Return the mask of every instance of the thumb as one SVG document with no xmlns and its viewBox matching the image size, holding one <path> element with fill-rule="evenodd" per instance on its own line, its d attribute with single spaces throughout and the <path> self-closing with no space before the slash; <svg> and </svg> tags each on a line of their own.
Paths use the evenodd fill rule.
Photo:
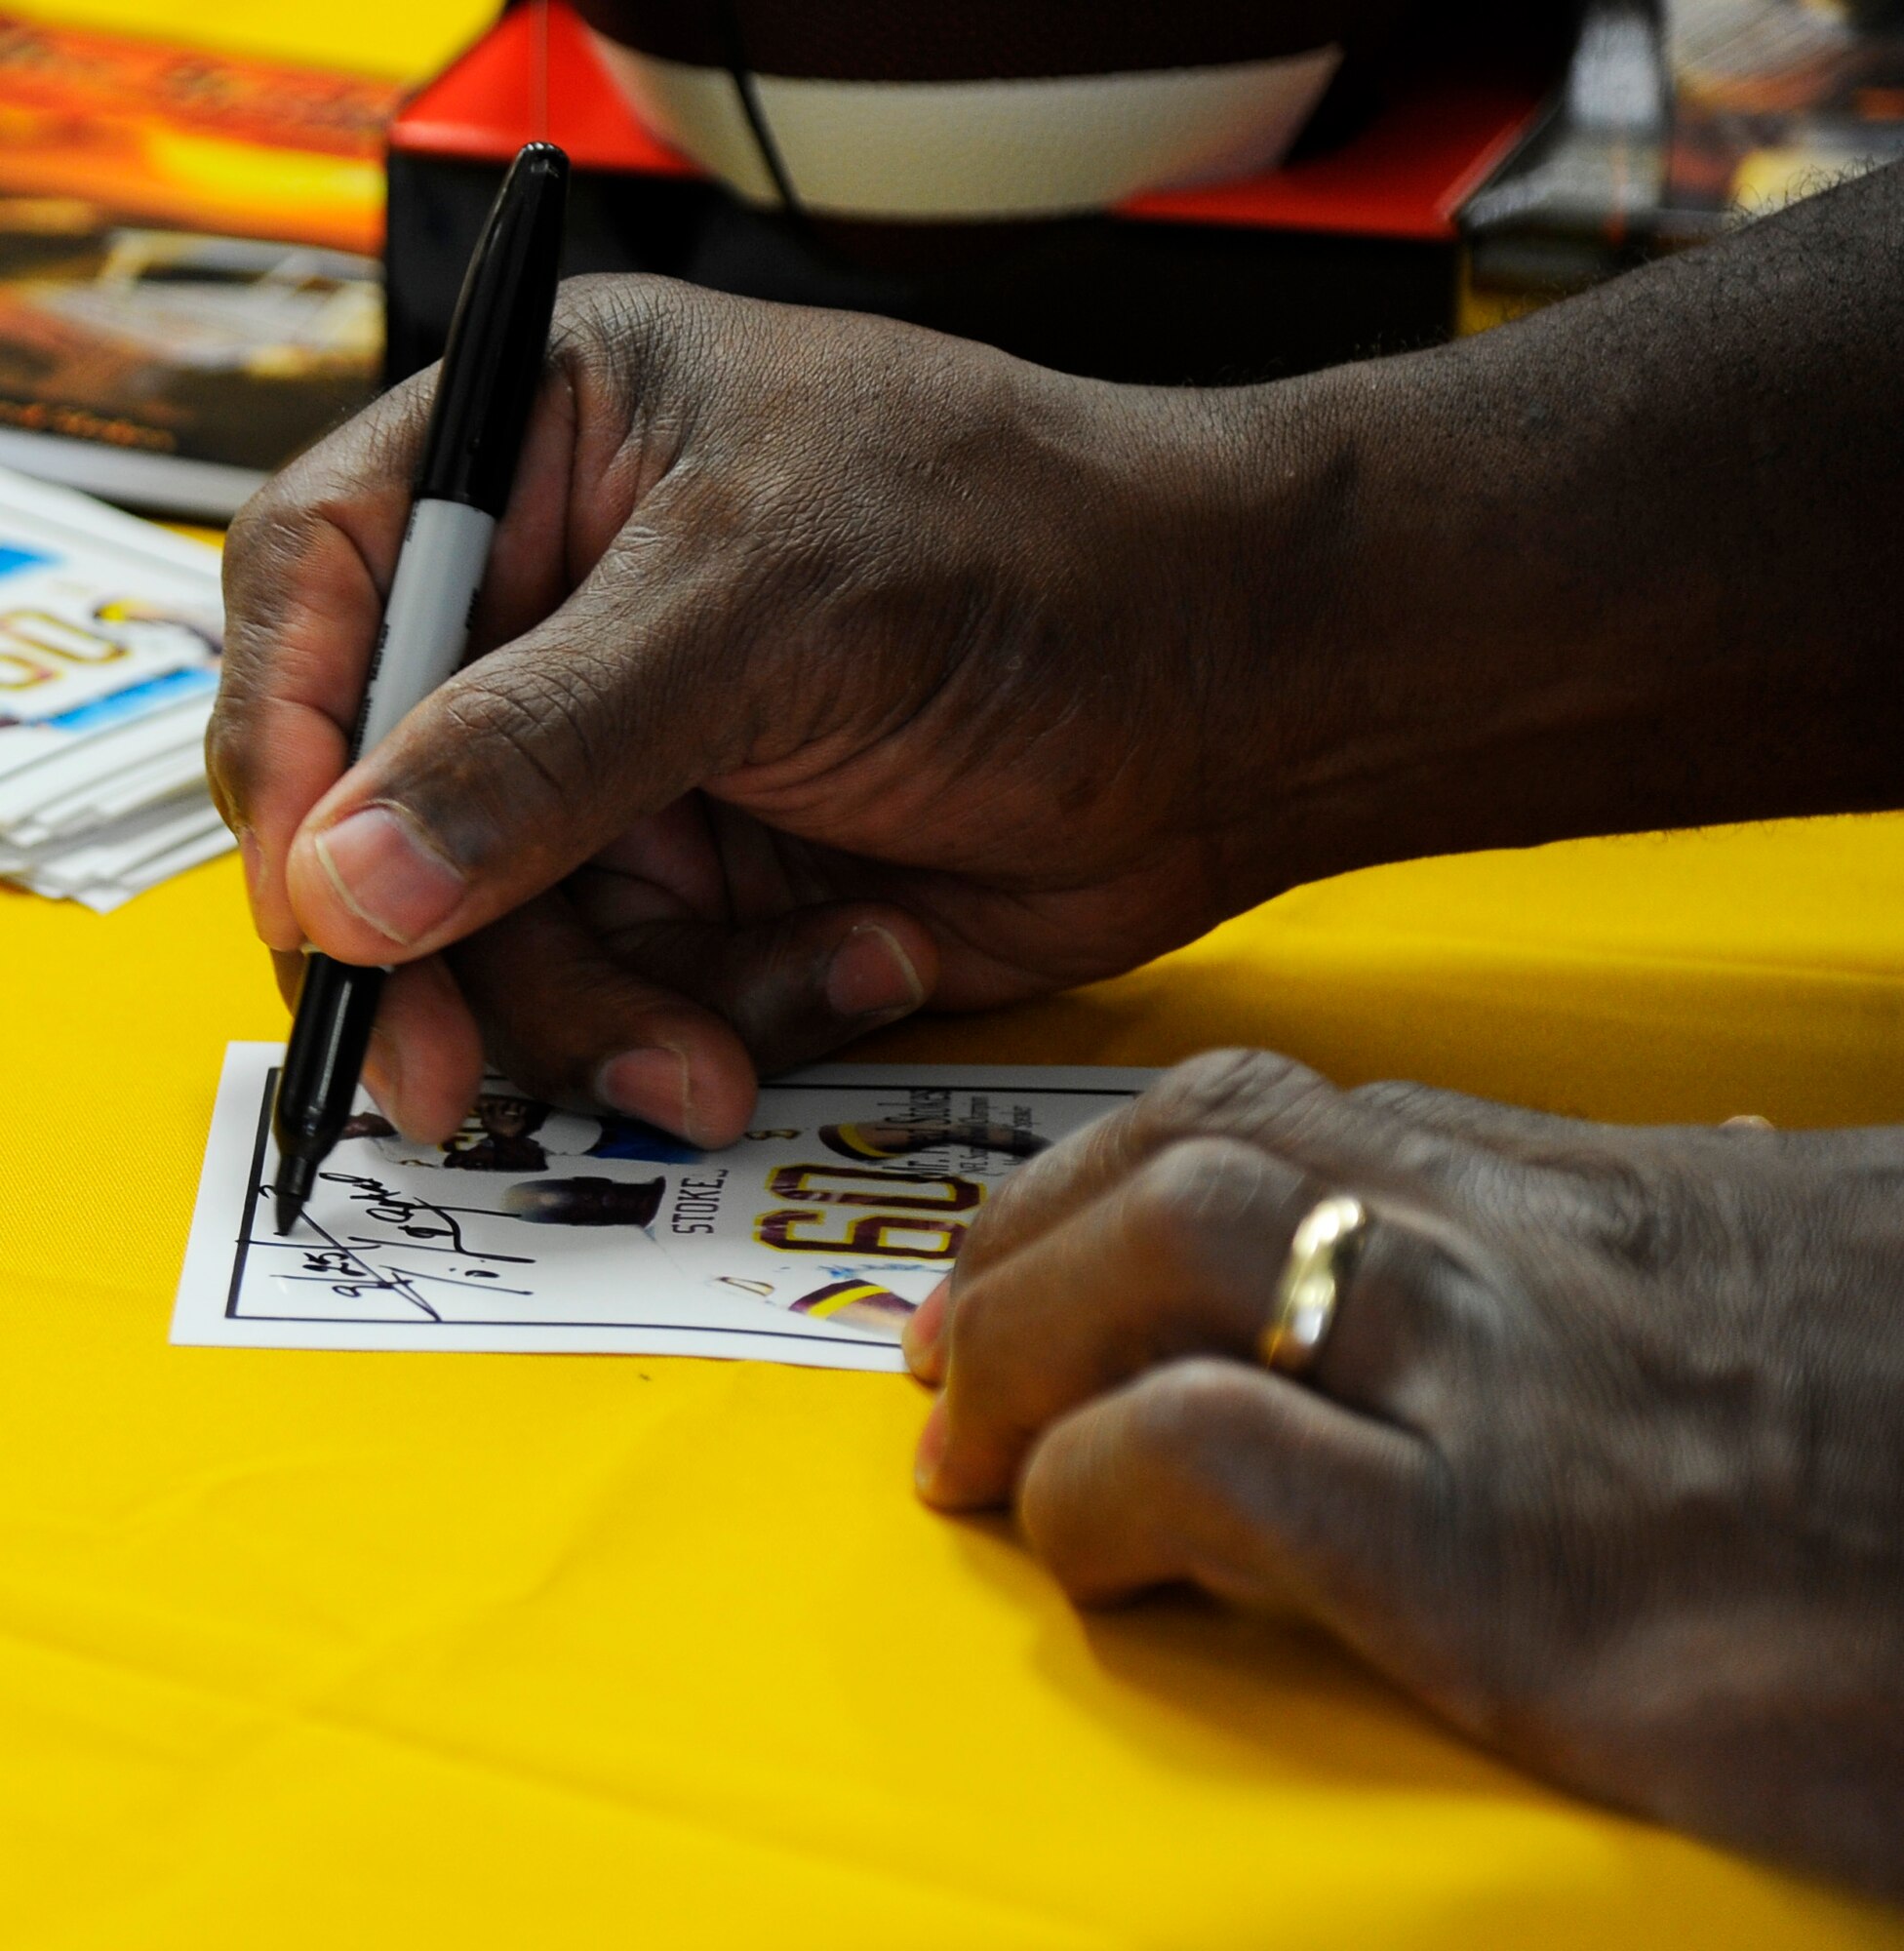
<svg viewBox="0 0 1904 1951">
<path fill-rule="evenodd" d="M 700 630 L 685 602 L 645 617 L 632 598 L 630 566 L 613 549 L 561 607 L 528 632 L 471 663 L 413 710 L 379 745 L 351 768 L 308 814 L 292 844 L 285 870 L 289 898 L 306 937 L 329 954 L 356 963 L 407 963 L 459 939 L 556 884 L 640 816 L 657 811 L 732 762 L 743 720 L 729 684 L 725 710 L 715 701 Z M 641 580 L 669 581 L 667 569 L 644 561 Z"/>
</svg>

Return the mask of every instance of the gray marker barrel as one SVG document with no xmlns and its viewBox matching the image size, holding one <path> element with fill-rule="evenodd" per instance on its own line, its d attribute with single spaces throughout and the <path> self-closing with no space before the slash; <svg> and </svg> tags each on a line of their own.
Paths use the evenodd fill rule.
<svg viewBox="0 0 1904 1951">
<path fill-rule="evenodd" d="M 406 715 L 456 672 L 466 652 L 472 614 L 484 577 L 496 519 L 481 508 L 461 502 L 430 499 L 415 502 L 367 681 L 363 709 L 352 741 L 352 758 L 373 751 Z"/>
</svg>

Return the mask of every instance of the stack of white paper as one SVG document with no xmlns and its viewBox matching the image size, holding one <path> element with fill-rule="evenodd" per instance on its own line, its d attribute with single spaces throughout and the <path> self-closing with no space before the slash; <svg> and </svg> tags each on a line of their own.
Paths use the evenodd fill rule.
<svg viewBox="0 0 1904 1951">
<path fill-rule="evenodd" d="M 69 492 L 0 469 L 0 877 L 50 896 L 73 898 L 100 912 L 231 846 L 230 837 L 210 803 L 204 772 L 203 737 L 218 680 L 222 623 L 218 552 Z"/>
</svg>

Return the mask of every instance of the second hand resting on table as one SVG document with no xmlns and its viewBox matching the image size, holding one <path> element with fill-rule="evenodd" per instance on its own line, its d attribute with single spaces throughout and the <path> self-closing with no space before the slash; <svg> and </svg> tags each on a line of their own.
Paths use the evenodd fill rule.
<svg viewBox="0 0 1904 1951">
<path fill-rule="evenodd" d="M 744 1129 L 757 1079 L 923 1006 L 971 1010 L 1121 971 L 1299 881 L 1385 858 L 1600 831 L 1904 804 L 1904 665 L 1891 603 L 1904 525 L 1904 173 L 1894 170 L 1479 341 L 1262 387 L 1189 393 L 1091 384 L 892 323 L 759 305 L 647 280 L 565 287 L 548 373 L 475 626 L 480 657 L 346 775 L 344 746 L 401 536 L 429 378 L 402 386 L 276 480 L 241 516 L 227 552 L 228 667 L 210 744 L 215 791 L 241 840 L 257 926 L 290 984 L 304 938 L 344 959 L 396 964 L 367 1075 L 381 1104 L 415 1136 L 446 1135 L 473 1098 L 485 1055 L 550 1099 L 633 1113 L 714 1146 Z M 1463 1728 L 1561 1781 L 1711 1835 L 1904 1895 L 1904 1133 L 1783 1134 L 1595 1128 L 1400 1086 L 1343 1094 L 1283 1060 L 1247 1053 L 1185 1065 L 1132 1110 L 1027 1166 L 976 1226 L 952 1281 L 913 1323 L 913 1366 L 943 1392 L 921 1444 L 922 1490 L 948 1508 L 1016 1500 L 1031 1541 L 1086 1601 L 1184 1578 L 1242 1606 L 1296 1604 Z M 1251 1359 L 1297 1219 L 1324 1190 L 1354 1192 L 1374 1219 L 1316 1373 L 1298 1384 Z"/>
</svg>

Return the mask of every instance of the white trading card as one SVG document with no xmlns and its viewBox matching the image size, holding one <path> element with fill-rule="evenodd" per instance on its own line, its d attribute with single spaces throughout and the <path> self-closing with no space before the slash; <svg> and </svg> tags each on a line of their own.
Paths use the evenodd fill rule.
<svg viewBox="0 0 1904 1951">
<path fill-rule="evenodd" d="M 193 696 L 207 695 L 216 684 L 222 630 L 217 558 L 209 548 L 195 571 L 167 556 L 108 548 L 53 524 L 28 525 L 0 513 L 0 683 L 6 695 L 2 728 L 15 736 L 0 742 L 0 774 L 55 749 L 48 734 L 71 740 Z"/>
<path fill-rule="evenodd" d="M 493 1079 L 464 1127 L 443 1147 L 413 1144 L 394 1134 L 367 1096 L 322 1171 L 304 1221 L 280 1239 L 270 1212 L 277 1160 L 269 1129 L 282 1048 L 234 1043 L 226 1055 L 172 1331 L 174 1342 L 281 1347 L 646 1353 L 763 1358 L 812 1366 L 900 1371 L 899 1330 L 950 1265 L 974 1215 L 1017 1163 L 1134 1098 L 1157 1073 L 1133 1069 L 828 1064 L 765 1084 L 749 1133 L 730 1149 L 707 1154 L 637 1121 L 555 1110 Z"/>
<path fill-rule="evenodd" d="M 232 844 L 218 829 L 205 784 L 203 741 L 219 669 L 222 630 L 218 553 L 78 496 L 0 469 L 0 874 L 40 892 L 103 909 Z"/>
</svg>

